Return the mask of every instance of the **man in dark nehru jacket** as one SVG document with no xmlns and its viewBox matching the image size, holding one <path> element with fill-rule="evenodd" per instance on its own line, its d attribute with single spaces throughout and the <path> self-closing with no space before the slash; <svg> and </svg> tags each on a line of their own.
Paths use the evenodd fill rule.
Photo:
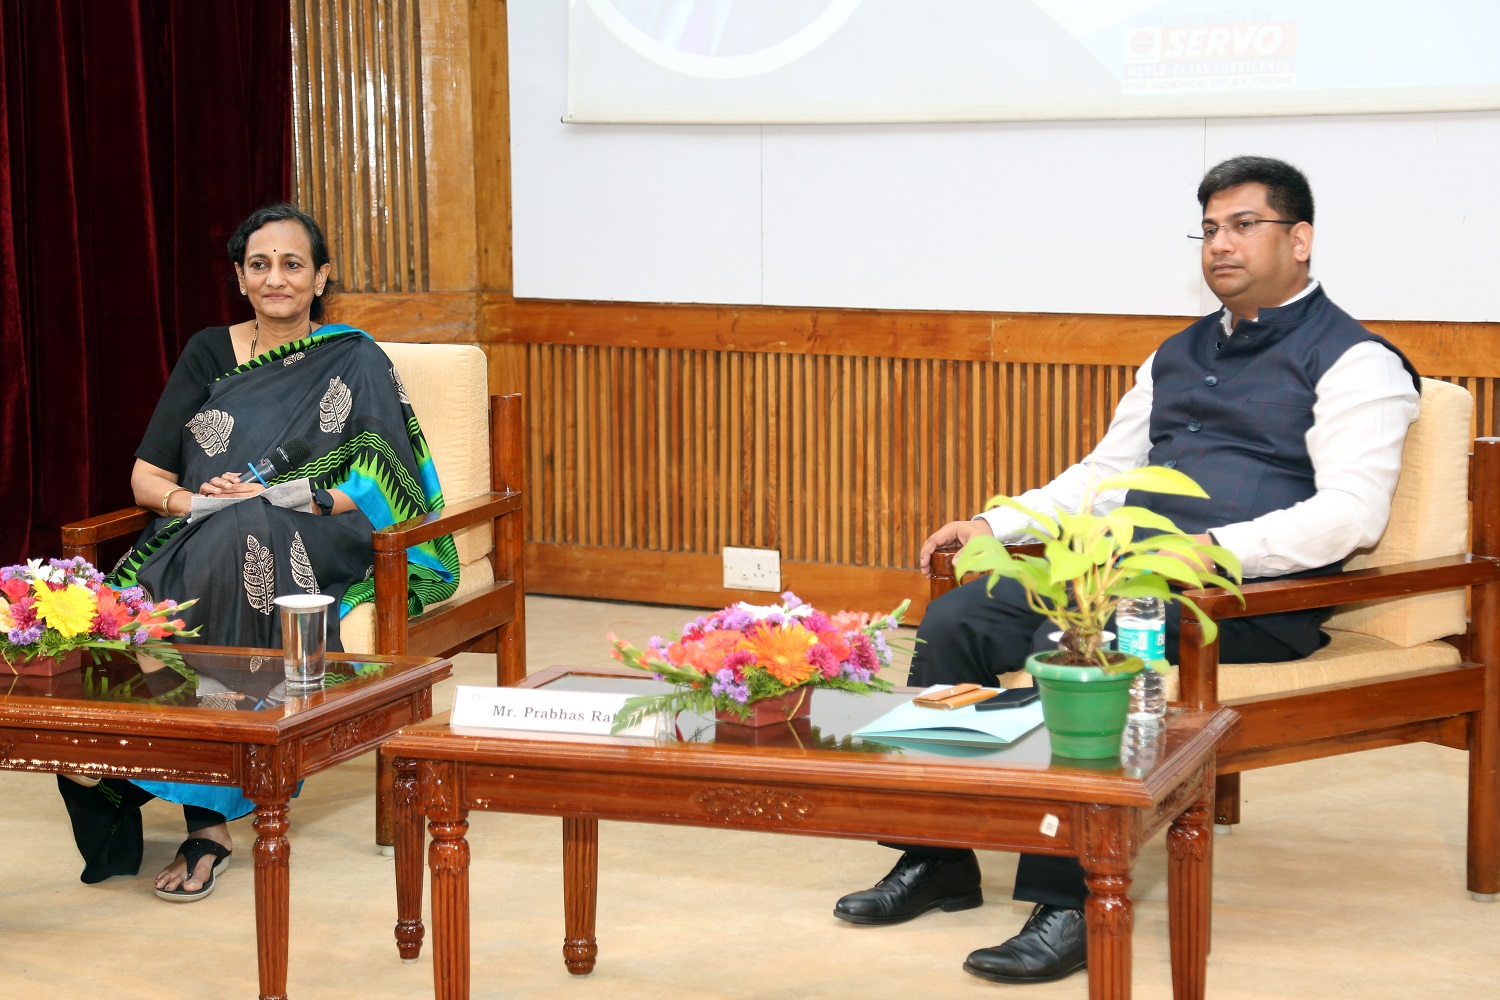
<svg viewBox="0 0 1500 1000">
<path fill-rule="evenodd" d="M 1353 550 L 1376 542 L 1387 522 L 1407 429 L 1418 413 L 1418 375 L 1403 354 L 1334 305 L 1310 273 L 1314 206 L 1308 181 L 1296 168 L 1277 160 L 1246 155 L 1213 166 L 1200 183 L 1202 274 L 1223 307 L 1169 338 L 1143 364 L 1098 447 L 1079 464 L 1019 499 L 1033 509 L 1074 511 L 1091 480 L 1148 463 L 1176 468 L 1197 480 L 1210 500 L 1137 493 L 1130 501 L 1161 512 L 1187 531 L 1234 552 L 1248 581 L 1334 571 Z M 1004 578 L 988 597 L 983 579 L 955 589 L 931 604 L 920 627 L 910 683 L 921 686 L 972 681 L 993 687 L 998 674 L 1018 670 L 1031 652 L 1048 648 L 1049 623 L 1029 609 L 1016 582 Z M 1013 898 L 1036 905 L 1021 931 L 1001 945 L 972 952 L 963 967 L 976 976 L 1002 983 L 1048 982 L 1086 966 L 1084 869 L 1074 858 L 1022 855 Z M 972 850 L 888 844 L 905 851 L 893 869 L 875 887 L 845 896 L 836 903 L 835 916 L 863 925 L 897 923 L 936 908 L 951 911 L 982 905 L 981 874 Z M 1273 662 L 1302 658 L 1322 646 L 1326 610 L 1230 619 L 1220 624 L 1222 662 Z M 928 572 L 931 554 L 987 531 L 1006 541 L 1020 540 L 1025 516 L 999 508 L 940 528 L 923 545 L 920 565 Z M 1175 660 L 1181 609 L 1168 605 L 1167 652 Z M 1109 509 L 1125 500 L 1118 494 L 1095 506 Z"/>
</svg>

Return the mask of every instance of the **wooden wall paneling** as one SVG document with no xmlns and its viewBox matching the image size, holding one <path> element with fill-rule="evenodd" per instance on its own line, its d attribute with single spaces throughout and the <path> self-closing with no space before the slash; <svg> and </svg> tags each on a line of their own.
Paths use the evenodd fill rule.
<svg viewBox="0 0 1500 1000">
<path fill-rule="evenodd" d="M 423 148 L 420 129 L 422 92 L 417 55 L 419 36 L 416 0 L 294 0 L 292 10 L 294 95 L 293 110 L 295 199 L 323 222 L 331 247 L 339 290 L 358 293 L 419 292 L 427 289 L 423 200 Z M 477 303 L 469 304 L 469 338 Z"/>
<path fill-rule="evenodd" d="M 768 514 L 768 506 L 775 497 L 769 485 L 779 458 L 769 449 L 769 439 L 773 423 L 771 394 L 776 390 L 768 378 L 768 357 L 762 353 L 749 357 L 754 369 L 754 390 L 753 395 L 758 413 L 754 425 L 754 449 L 751 461 L 755 485 L 752 507 L 754 515 L 750 537 L 757 539 L 757 545 L 775 547 L 774 536 Z"/>
<path fill-rule="evenodd" d="M 548 514 L 547 520 L 539 526 L 534 538 L 562 539 L 562 506 L 566 490 L 562 485 L 562 442 L 566 429 L 563 421 L 557 419 L 557 409 L 564 398 L 561 377 L 561 367 L 556 361 L 562 352 L 554 348 L 543 348 L 540 352 L 545 361 L 542 371 L 545 378 L 544 387 L 538 395 L 543 407 L 539 412 L 538 426 L 546 433 L 544 453 L 540 463 L 545 470 L 545 478 L 541 485 L 541 506 Z"/>
<path fill-rule="evenodd" d="M 526 300 L 492 293 L 485 299 L 487 339 L 494 342 L 555 343 L 770 353 L 1118 366 L 1134 369 L 1168 336 L 1190 323 L 1191 317 L 1078 315 L 841 309 L 832 308 Z M 1400 346 L 1424 374 L 1500 377 L 1500 323 L 1367 322 L 1366 326 Z"/>
<path fill-rule="evenodd" d="M 651 407 L 654 403 L 650 395 L 641 395 L 652 392 L 648 352 L 624 350 L 624 354 L 630 359 L 630 381 L 622 385 L 620 399 L 633 415 L 631 433 L 628 439 L 634 462 L 635 476 L 632 485 L 632 512 L 628 545 L 638 550 L 650 547 L 653 534 L 649 521 L 653 491 L 651 453 L 648 443 L 647 429 L 650 425 Z"/>
<path fill-rule="evenodd" d="M 597 369 L 602 351 L 580 351 L 577 368 L 578 380 L 575 390 L 578 415 L 578 460 L 580 488 L 578 492 L 579 540 L 584 543 L 596 545 L 607 544 L 602 532 L 599 514 L 599 489 L 607 486 L 599 453 L 598 390 Z"/>
<path fill-rule="evenodd" d="M 800 507 L 794 484 L 795 463 L 790 460 L 793 439 L 788 404 L 792 373 L 795 367 L 794 358 L 784 353 L 773 356 L 775 376 L 774 389 L 770 394 L 769 417 L 777 431 L 773 447 L 775 454 L 785 457 L 775 465 L 776 486 L 775 513 L 772 521 L 775 543 L 778 549 L 786 549 L 790 535 L 789 526 L 794 522 L 793 511 Z"/>
<path fill-rule="evenodd" d="M 612 482 L 619 484 L 617 489 L 608 489 L 604 497 L 608 502 L 608 535 L 613 545 L 624 545 L 627 534 L 625 527 L 629 500 L 634 493 L 632 469 L 626 448 L 626 433 L 620 417 L 627 411 L 622 371 L 622 352 L 612 347 L 608 354 L 607 406 L 603 410 L 608 419 L 607 433 L 609 462 L 615 473 Z"/>
<path fill-rule="evenodd" d="M 421 0 L 418 12 L 420 31 L 420 86 L 423 97 L 426 231 L 441 237 L 427 242 L 429 287 L 435 290 L 475 290 L 478 285 L 478 240 L 475 192 L 475 154 L 473 94 L 471 85 L 470 0 Z"/>
<path fill-rule="evenodd" d="M 483 344 L 488 360 L 488 382 L 491 392 L 498 394 L 520 393 L 529 395 L 527 382 L 528 346 L 521 344 Z M 471 311 L 468 322 L 468 333 L 472 336 L 480 317 Z M 472 305 L 477 300 L 471 296 L 462 296 Z"/>
<path fill-rule="evenodd" d="M 473 181 L 478 239 L 478 279 L 481 288 L 509 292 L 513 284 L 512 246 L 507 13 L 506 0 L 471 0 L 469 9 L 470 33 L 470 73 L 473 109 Z"/>
<path fill-rule="evenodd" d="M 369 202 L 361 197 L 361 176 L 358 168 L 357 96 L 363 89 L 354 72 L 349 44 L 345 32 L 349 22 L 347 0 L 337 0 L 324 6 L 323 36 L 331 58 L 327 67 L 327 76 L 335 97 L 331 105 L 333 112 L 326 149 L 331 153 L 335 224 L 340 245 L 345 265 L 343 270 L 344 288 L 375 291 L 366 261 L 366 236 L 360 208 Z"/>
<path fill-rule="evenodd" d="M 588 544 L 590 540 L 581 528 L 580 507 L 583 501 L 583 491 L 588 488 L 582 469 L 584 444 L 581 439 L 585 424 L 582 412 L 588 385 L 583 371 L 586 350 L 582 348 L 567 348 L 565 354 L 566 362 L 563 368 L 564 386 L 559 399 L 564 415 L 563 424 L 565 435 L 559 454 L 563 475 L 559 485 L 564 492 L 561 531 L 561 537 L 576 544 Z"/>
<path fill-rule="evenodd" d="M 685 523 L 687 479 L 702 472 L 693 469 L 689 453 L 696 436 L 690 402 L 677 388 L 683 384 L 690 366 L 690 352 L 673 351 L 668 354 L 669 380 L 672 389 L 668 394 L 671 405 L 669 477 L 671 482 L 669 515 L 670 535 L 669 547 L 674 550 L 684 549 L 688 545 Z"/>
<path fill-rule="evenodd" d="M 402 99 L 398 105 L 400 124 L 399 137 L 405 182 L 401 200 L 404 218 L 404 234 L 407 245 L 409 264 L 405 277 L 407 287 L 418 291 L 433 288 L 430 280 L 428 215 L 426 205 L 428 187 L 427 174 L 426 121 L 428 114 L 421 68 L 420 19 L 410 8 L 419 0 L 404 0 L 402 8 L 404 21 L 413 27 L 403 36 L 398 67 L 402 84 L 396 88 Z"/>
<path fill-rule="evenodd" d="M 869 449 L 868 433 L 876 425 L 875 416 L 868 409 L 869 359 L 857 358 L 846 360 L 852 370 L 847 381 L 851 398 L 850 411 L 853 415 L 850 436 L 851 453 L 849 463 L 851 478 L 848 495 L 857 502 L 853 509 L 862 512 L 861 523 L 852 523 L 849 527 L 849 548 L 844 561 L 857 565 L 870 565 L 870 557 L 867 544 L 870 534 L 878 528 L 872 517 L 876 509 L 868 488 L 872 478 L 872 456 Z"/>
<path fill-rule="evenodd" d="M 338 291 L 327 301 L 329 320 L 351 324 L 370 333 L 378 340 L 420 343 L 472 343 L 478 315 L 476 296 L 466 293 L 374 293 Z M 524 384 L 526 345 L 486 345 L 491 388 L 500 393 L 502 386 L 514 385 L 518 392 Z"/>
<path fill-rule="evenodd" d="M 322 210 L 322 203 L 319 197 L 325 189 L 323 157 L 312 153 L 319 147 L 312 132 L 314 125 L 314 103 L 321 107 L 321 90 L 320 53 L 311 10 L 305 0 L 293 0 L 289 10 L 293 43 L 291 47 L 292 59 L 293 200 L 317 216 L 326 229 L 331 221 Z"/>
<path fill-rule="evenodd" d="M 669 483 L 666 473 L 667 464 L 661 449 L 660 430 L 667 425 L 668 386 L 659 382 L 659 367 L 666 352 L 659 349 L 652 352 L 648 360 L 648 393 L 645 399 L 650 408 L 647 415 L 645 446 L 647 478 L 643 481 L 651 492 L 646 498 L 645 509 L 647 516 L 645 547 L 649 549 L 666 549 L 670 533 L 665 520 L 667 507 L 663 500 L 668 495 Z"/>
<path fill-rule="evenodd" d="M 372 137 L 374 133 L 370 119 L 367 95 L 378 86 L 378 78 L 372 78 L 368 35 L 365 24 L 371 5 L 346 0 L 335 7 L 340 15 L 335 25 L 342 55 L 340 82 L 345 131 L 344 168 L 348 184 L 348 217 L 351 221 L 347 244 L 351 247 L 361 288 L 376 291 L 389 291 L 382 283 L 377 260 L 378 242 L 367 214 L 377 202 L 377 193 L 372 186 Z"/>
</svg>

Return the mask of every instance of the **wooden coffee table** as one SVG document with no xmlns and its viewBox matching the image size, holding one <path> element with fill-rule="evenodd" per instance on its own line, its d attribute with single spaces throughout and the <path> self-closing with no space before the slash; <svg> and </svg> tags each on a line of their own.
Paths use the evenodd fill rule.
<svg viewBox="0 0 1500 1000">
<path fill-rule="evenodd" d="M 819 690 L 809 724 L 753 734 L 686 716 L 677 725 L 684 742 L 450 728 L 442 718 L 404 730 L 381 747 L 396 769 L 397 945 L 402 959 L 414 960 L 420 951 L 422 813 L 429 820 L 435 991 L 439 1000 L 469 997 L 469 908 L 467 814 L 471 809 L 561 816 L 563 825 L 566 966 L 577 975 L 592 971 L 597 953 L 595 925 L 599 819 L 728 828 L 1077 856 L 1086 870 L 1089 986 L 1091 998 L 1127 998 L 1131 989 L 1131 871 L 1141 844 L 1167 823 L 1169 913 L 1174 997 L 1195 1000 L 1204 996 L 1209 922 L 1215 749 L 1238 724 L 1233 711 L 1170 712 L 1152 760 L 1089 762 L 1053 759 L 1041 728 L 1002 752 L 960 758 L 907 745 L 872 745 L 848 734 L 912 693 L 863 697 Z M 664 688 L 635 672 L 621 669 L 555 667 L 527 679 L 526 687 L 641 693 Z"/>
<path fill-rule="evenodd" d="M 289 802 L 299 780 L 366 752 L 396 730 L 431 716 L 431 686 L 452 674 L 448 660 L 414 656 L 330 655 L 327 688 L 305 697 L 282 700 L 283 663 L 277 651 L 198 646 L 184 648 L 190 676 L 165 667 L 145 670 L 126 658 L 49 678 L 0 676 L 0 768 L 23 771 L 62 772 L 240 786 L 255 804 L 254 881 L 260 993 L 263 1000 L 286 997 L 289 913 Z"/>
</svg>

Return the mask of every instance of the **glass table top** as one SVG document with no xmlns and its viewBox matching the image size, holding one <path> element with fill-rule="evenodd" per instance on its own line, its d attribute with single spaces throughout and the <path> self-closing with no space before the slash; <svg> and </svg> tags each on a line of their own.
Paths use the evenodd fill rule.
<svg viewBox="0 0 1500 1000">
<path fill-rule="evenodd" d="M 48 699 L 105 704 L 138 704 L 245 712 L 283 712 L 289 702 L 281 656 L 268 650 L 205 650 L 183 645 L 184 666 L 169 665 L 145 655 L 139 661 L 121 654 L 104 654 L 97 663 L 85 652 L 82 668 L 51 676 L 0 674 L 0 701 Z M 352 654 L 350 659 L 327 660 L 324 691 L 401 667 L 387 660 L 360 660 Z M 321 693 L 315 692 L 302 697 L 302 701 Z"/>
<path fill-rule="evenodd" d="M 1141 777 L 1153 768 L 1167 747 L 1188 734 L 1173 729 L 1172 721 L 1183 713 L 1172 709 L 1165 724 L 1147 733 L 1147 739 L 1128 740 L 1119 758 L 1089 761 L 1053 757 L 1045 727 L 1039 726 L 1006 746 L 965 746 L 856 736 L 854 732 L 913 696 L 913 691 L 860 695 L 829 689 L 813 691 L 810 717 L 759 729 L 716 723 L 713 717 L 683 711 L 677 718 L 673 738 L 688 743 L 726 743 L 793 749 L 893 755 L 909 758 L 962 760 L 1008 766 L 1064 767 Z M 672 685 L 648 677 L 612 676 L 582 672 L 564 674 L 536 685 L 551 690 L 645 695 L 671 692 Z"/>
</svg>

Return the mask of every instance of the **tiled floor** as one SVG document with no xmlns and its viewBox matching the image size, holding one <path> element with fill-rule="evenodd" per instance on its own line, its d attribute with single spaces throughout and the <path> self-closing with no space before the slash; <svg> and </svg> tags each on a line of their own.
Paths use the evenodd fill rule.
<svg viewBox="0 0 1500 1000">
<path fill-rule="evenodd" d="M 998 943 L 1020 925 L 1028 908 L 1008 900 L 1013 864 L 1009 855 L 984 855 L 986 907 L 955 914 L 935 913 L 898 927 L 862 929 L 832 918 L 833 899 L 877 880 L 895 856 L 874 844 L 721 831 L 602 824 L 598 970 L 583 980 L 567 976 L 561 960 L 560 825 L 555 819 L 477 814 L 471 817 L 474 997 L 478 998 L 860 998 L 866 1000 L 1024 995 L 1037 1000 L 1086 997 L 1085 977 L 1026 988 L 987 984 L 960 971 L 968 950 Z M 1473 902 L 1463 889 L 1467 758 L 1451 749 L 1422 745 L 1255 772 L 1245 778 L 1244 825 L 1216 845 L 1210 997 L 1383 1000 L 1500 996 L 1500 905 Z M 168 905 L 150 894 L 150 878 L 181 840 L 180 812 L 161 804 L 148 805 L 144 875 L 86 887 L 51 777 L 0 772 L 3 899 L 0 903 L 0 997 L 134 998 L 170 1000 L 256 995 L 250 822 L 235 822 L 236 852 L 214 895 L 198 904 Z M 431 960 L 402 965 L 395 954 L 393 866 L 373 847 L 372 757 L 311 779 L 292 809 L 292 998 L 418 998 L 432 995 Z M 672 631 L 693 613 L 636 605 L 535 598 L 528 599 L 528 664 L 608 662 L 607 631 L 639 641 Z M 1144 850 L 1136 883 L 1135 996 L 1169 997 L 1164 850 L 1159 838 Z M 493 683 L 493 658 L 464 656 L 457 671 L 464 683 Z M 434 699 L 440 711 L 451 701 L 451 681 Z"/>
</svg>

